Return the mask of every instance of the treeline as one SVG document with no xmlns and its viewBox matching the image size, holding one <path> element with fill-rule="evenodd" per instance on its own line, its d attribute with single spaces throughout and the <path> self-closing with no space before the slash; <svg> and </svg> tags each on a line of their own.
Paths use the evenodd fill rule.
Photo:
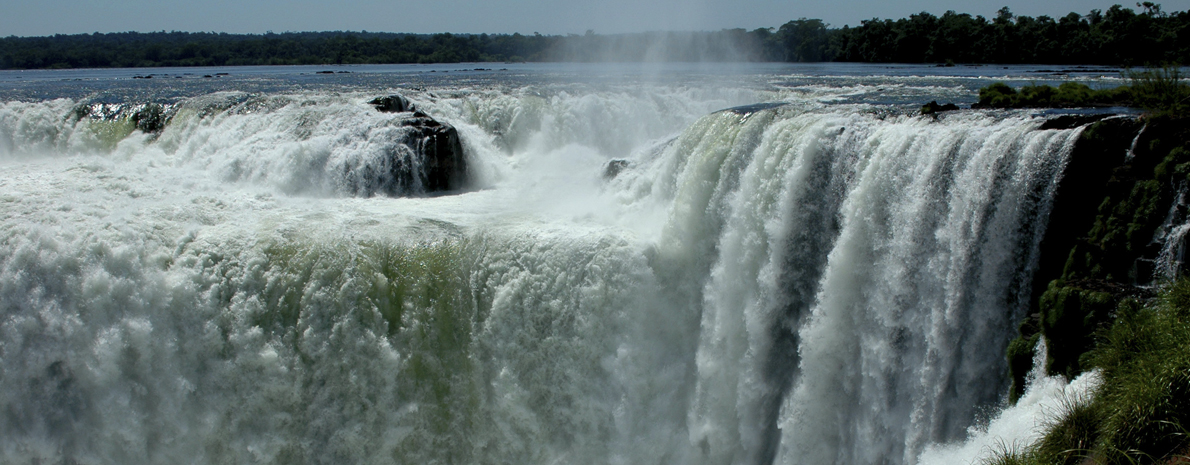
<svg viewBox="0 0 1190 465">
<path fill-rule="evenodd" d="M 128 32 L 124 33 L 65 35 L 26 38 L 12 37 L 0 39 L 0 68 L 13 69 L 187 66 L 290 65 L 325 64 L 440 63 L 490 61 L 538 61 L 543 59 L 542 51 L 550 48 L 561 38 L 552 36 L 435 34 L 431 35 L 356 32 L 310 32 L 255 35 L 216 33 L 162 32 L 143 33 Z"/>
<path fill-rule="evenodd" d="M 821 20 L 801 18 L 776 28 L 728 29 L 712 32 L 649 33 L 606 35 L 593 34 L 559 36 L 508 34 L 407 34 L 364 32 L 314 32 L 259 35 L 173 32 L 90 34 L 0 38 L 0 69 L 337 64 L 429 63 L 512 61 L 735 61 L 956 63 L 1021 63 L 1135 65 L 1190 62 L 1190 12 L 1163 12 L 1158 4 L 1144 2 L 1140 13 L 1118 5 L 1084 15 L 1071 13 L 1061 18 L 1017 16 L 1005 7 L 992 19 L 949 11 L 939 17 L 925 12 L 897 20 L 868 19 L 856 27 L 831 28 Z"/>
<path fill-rule="evenodd" d="M 859 27 L 826 31 L 813 40 L 814 45 L 806 48 L 808 55 L 798 55 L 792 58 L 801 58 L 864 62 L 918 62 L 1092 64 L 1134 66 L 1185 63 L 1190 55 L 1190 12 L 1163 13 L 1159 4 L 1144 1 L 1141 13 L 1116 5 L 1105 11 L 1093 10 L 1087 15 L 1071 13 L 1061 18 L 1016 16 L 1005 6 L 994 19 L 948 12 L 938 18 L 925 12 L 895 21 L 887 20 L 864 21 Z"/>
<path fill-rule="evenodd" d="M 553 61 L 763 61 L 769 58 L 758 53 L 770 33 L 766 28 L 752 33 L 739 29 L 714 32 L 691 32 L 553 36 L 510 34 L 436 34 L 428 35 L 360 32 L 315 32 L 251 35 L 173 32 L 90 34 L 24 38 L 12 37 L 0 39 L 0 69 L 273 65 L 423 63 Z"/>
</svg>

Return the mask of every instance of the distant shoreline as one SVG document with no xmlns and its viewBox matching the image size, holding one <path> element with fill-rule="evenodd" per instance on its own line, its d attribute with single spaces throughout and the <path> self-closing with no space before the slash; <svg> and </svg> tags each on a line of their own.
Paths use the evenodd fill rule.
<svg viewBox="0 0 1190 465">
<path fill-rule="evenodd" d="M 821 20 L 804 18 L 790 21 L 777 28 L 732 29 L 710 32 L 659 32 L 601 35 L 588 31 L 585 35 L 459 34 L 417 34 L 337 31 L 246 34 L 167 32 L 131 32 L 0 38 L 0 69 L 140 68 L 230 66 L 559 62 L 840 62 L 934 64 L 1023 64 L 1137 66 L 1190 62 L 1190 12 L 1162 12 L 1159 5 L 1146 4 L 1142 13 L 1116 5 L 1104 11 L 1092 10 L 1084 16 L 1073 12 L 1061 18 L 1016 16 L 1005 7 L 992 19 L 949 11 L 939 17 L 925 12 L 897 20 L 869 20 L 856 27 L 830 28 Z"/>
</svg>

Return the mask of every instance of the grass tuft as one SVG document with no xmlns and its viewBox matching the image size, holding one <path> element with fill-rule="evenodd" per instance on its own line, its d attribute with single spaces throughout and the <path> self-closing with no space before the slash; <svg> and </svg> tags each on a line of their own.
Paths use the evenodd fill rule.
<svg viewBox="0 0 1190 465">
<path fill-rule="evenodd" d="M 1127 298 L 1118 307 L 1114 324 L 1101 334 L 1087 361 L 1090 365 L 1102 371 L 1103 383 L 1090 399 L 1066 399 L 1056 420 L 1045 426 L 1046 434 L 1035 444 L 1026 447 L 1000 450 L 983 463 L 992 464 L 1148 464 L 1184 463 L 1190 448 L 1190 390 L 1190 278 L 1171 283 L 1157 298 L 1144 307 Z"/>
</svg>

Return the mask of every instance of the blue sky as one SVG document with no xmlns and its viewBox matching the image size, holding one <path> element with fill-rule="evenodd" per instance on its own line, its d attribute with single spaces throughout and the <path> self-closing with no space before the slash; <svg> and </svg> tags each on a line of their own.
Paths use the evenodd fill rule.
<svg viewBox="0 0 1190 465">
<path fill-rule="evenodd" d="M 777 27 L 789 20 L 802 17 L 823 19 L 832 26 L 852 25 L 874 17 L 897 19 L 923 10 L 938 15 L 951 10 L 990 17 L 1006 5 L 1016 14 L 1062 16 L 1073 11 L 1084 15 L 1092 9 L 1106 9 L 1115 3 L 1084 0 L 971 0 L 963 2 L 934 0 L 606 0 L 595 1 L 549 0 L 209 0 L 0 0 L 0 36 L 24 36 L 74 33 L 171 30 L 247 33 L 338 30 L 429 33 L 434 32 L 479 33 L 568 34 L 594 30 L 597 34 L 665 30 L 716 30 L 726 28 Z M 1165 11 L 1190 10 L 1190 0 L 1159 2 Z M 1136 9 L 1134 1 L 1120 4 Z"/>
</svg>

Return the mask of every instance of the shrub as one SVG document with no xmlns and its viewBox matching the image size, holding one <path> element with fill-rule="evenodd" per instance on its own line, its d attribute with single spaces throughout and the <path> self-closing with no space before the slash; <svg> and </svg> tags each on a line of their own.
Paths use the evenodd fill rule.
<svg viewBox="0 0 1190 465">
<path fill-rule="evenodd" d="M 1140 71 L 1126 70 L 1123 75 L 1130 80 L 1134 103 L 1138 106 L 1156 115 L 1166 115 L 1174 117 L 1184 116 L 1190 108 L 1190 86 L 1182 82 L 1182 77 L 1177 67 L 1168 65 L 1160 68 L 1150 68 Z"/>
<path fill-rule="evenodd" d="M 1016 92 L 1013 88 L 1002 82 L 997 82 L 980 89 L 979 94 L 980 98 L 979 102 L 975 105 L 976 107 L 997 108 L 1008 108 L 1013 107 L 1016 100 Z"/>
</svg>

